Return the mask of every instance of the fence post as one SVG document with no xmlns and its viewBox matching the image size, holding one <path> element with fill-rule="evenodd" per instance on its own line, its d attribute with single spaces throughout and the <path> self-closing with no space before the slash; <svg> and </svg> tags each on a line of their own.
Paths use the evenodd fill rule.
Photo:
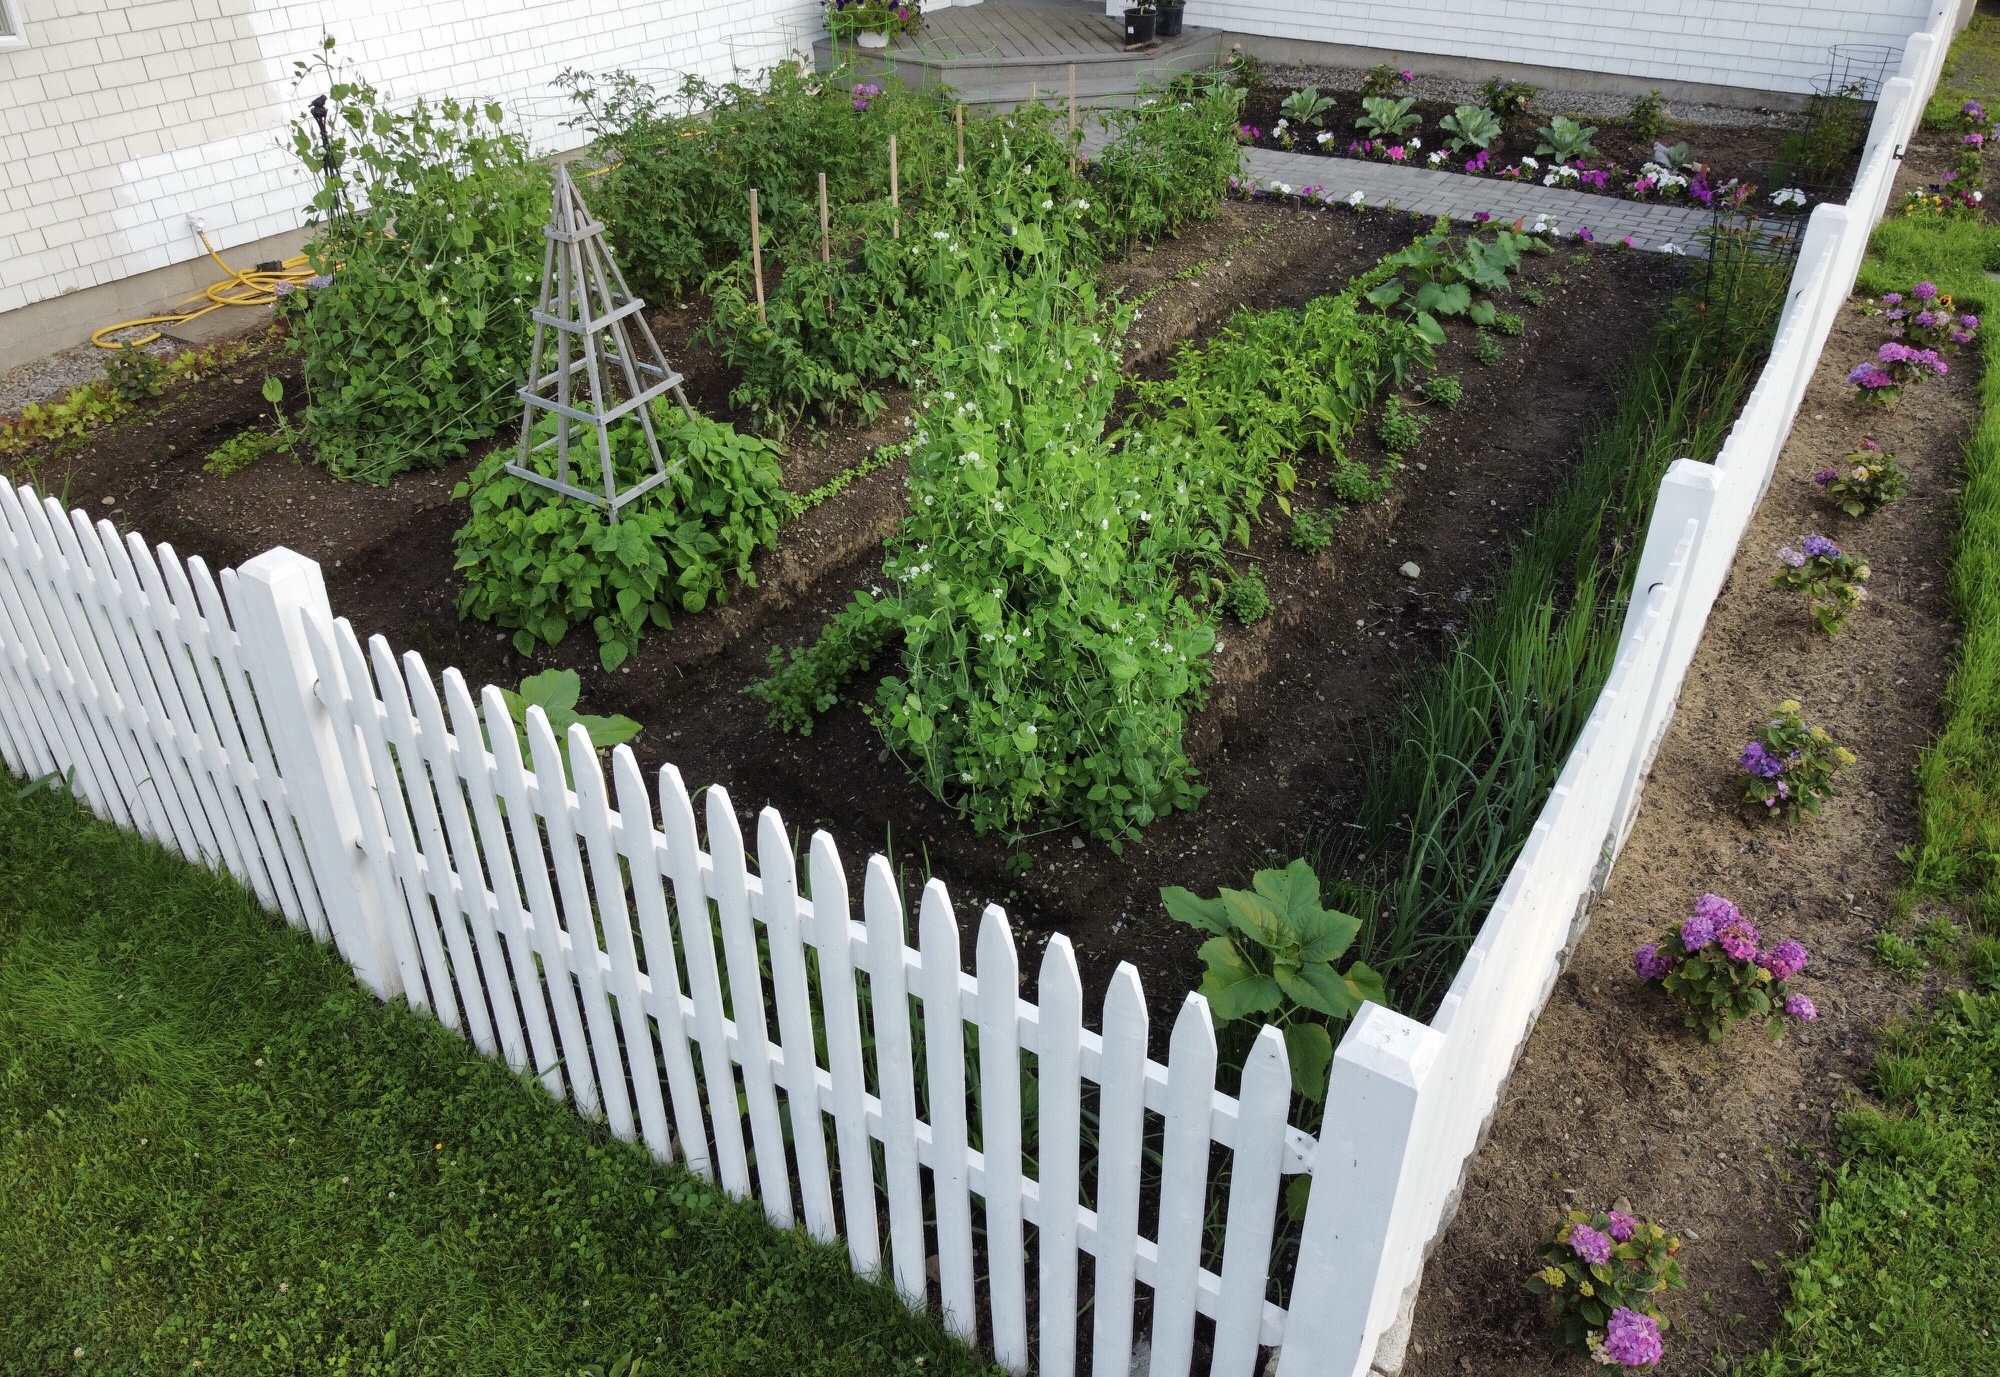
<svg viewBox="0 0 2000 1377">
<path fill-rule="evenodd" d="M 320 565 L 285 547 L 275 547 L 238 567 L 234 608 L 244 669 L 251 681 L 284 788 L 287 807 L 297 825 L 337 948 L 378 999 L 391 1000 L 402 988 L 376 886 L 367 872 L 372 860 L 364 850 L 354 783 L 347 776 L 331 713 L 315 692 L 320 685 L 302 620 L 310 617 L 328 645 L 334 644 L 333 622 Z M 246 731 L 259 730 L 257 723 L 245 723 Z"/>
<path fill-rule="evenodd" d="M 1314 1159 L 1311 1190 L 1277 1369 L 1278 1377 L 1360 1376 L 1368 1371 L 1384 1323 L 1378 1321 L 1378 1295 L 1399 1298 L 1409 1278 L 1394 1274 L 1399 1260 L 1413 1251 L 1398 1234 L 1423 1225 L 1410 1217 L 1415 1193 L 1403 1178 L 1412 1143 L 1412 1128 L 1423 1088 L 1445 1045 L 1444 1033 L 1370 1003 L 1352 1021 L 1335 1054 L 1326 1101 L 1327 1112 Z"/>
</svg>

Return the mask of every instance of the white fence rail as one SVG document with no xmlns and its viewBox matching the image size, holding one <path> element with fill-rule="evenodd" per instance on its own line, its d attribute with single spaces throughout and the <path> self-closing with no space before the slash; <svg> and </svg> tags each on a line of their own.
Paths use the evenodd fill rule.
<svg viewBox="0 0 2000 1377">
<path fill-rule="evenodd" d="M 496 689 L 475 696 L 455 669 L 443 675 L 332 618 L 317 565 L 282 548 L 222 573 L 0 484 L 0 753 L 16 773 L 65 775 L 94 812 L 245 882 L 264 903 L 338 948 L 380 998 L 403 997 L 626 1137 L 760 1202 L 772 1222 L 843 1243 L 857 1272 L 885 1277 L 915 1305 L 935 1300 L 953 1334 L 986 1340 L 1005 1367 L 1057 1376 L 1077 1370 L 1079 1297 L 1090 1296 L 1089 1367 L 1097 1374 L 1189 1372 L 1203 1315 L 1216 1377 L 1252 1374 L 1272 1349 L 1281 1375 L 1394 1369 L 1418 1279 L 1518 1053 L 1619 847 L 1709 611 L 1772 469 L 1939 66 L 1952 16 L 1941 7 L 1883 93 L 1853 199 L 1815 212 L 1769 363 L 1714 466 L 1678 460 L 1664 481 L 1611 678 L 1486 923 L 1430 1025 L 1368 1005 L 1337 1047 L 1320 1140 L 1289 1125 L 1290 1079 L 1282 1038 L 1264 1030 L 1233 1098 L 1217 1091 L 1214 1026 L 1199 994 L 1179 1006 L 1164 1067 L 1147 1059 L 1148 1009 L 1134 969 L 1119 967 L 1091 1032 L 1071 944 L 1049 940 L 1033 1004 L 1020 998 L 1018 954 L 1003 911 L 982 913 L 970 975 L 945 885 L 923 887 L 916 948 L 907 945 L 904 897 L 886 859 L 869 858 L 858 922 L 833 838 L 812 837 L 803 887 L 789 831 L 771 808 L 758 817 L 755 873 L 729 795 L 711 786 L 701 812 L 671 765 L 650 789 L 629 749 L 612 753 L 609 782 L 579 727 L 562 743 L 531 708 L 523 745 Z M 1272 1274 L 1284 1176 L 1314 1177 L 1292 1277 Z M 1155 1237 L 1141 1235 L 1142 1171 L 1157 1142 Z"/>
</svg>

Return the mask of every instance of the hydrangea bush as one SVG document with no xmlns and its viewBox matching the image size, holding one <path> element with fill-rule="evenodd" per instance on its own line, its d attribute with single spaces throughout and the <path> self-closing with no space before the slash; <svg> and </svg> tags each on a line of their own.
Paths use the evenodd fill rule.
<svg viewBox="0 0 2000 1377">
<path fill-rule="evenodd" d="M 1887 403 L 1898 396 L 1904 386 L 1947 375 L 1949 368 L 1936 349 L 1915 347 L 1892 340 L 1881 345 L 1874 360 L 1863 362 L 1850 371 L 1846 382 L 1856 388 L 1858 399 L 1867 402 Z"/>
<path fill-rule="evenodd" d="M 1871 439 L 1863 439 L 1856 450 L 1848 455 L 1842 465 L 1821 470 L 1813 475 L 1813 481 L 1831 501 L 1850 517 L 1863 517 L 1900 498 L 1905 492 L 1905 476 L 1892 455 Z"/>
<path fill-rule="evenodd" d="M 1887 323 L 1891 337 L 1925 348 L 1947 351 L 1972 343 L 1980 327 L 1978 316 L 1957 311 L 1952 297 L 1927 281 L 1920 281 L 1907 293 L 1888 292 L 1875 304 L 1863 308 L 1868 315 L 1879 314 Z"/>
<path fill-rule="evenodd" d="M 1663 1353 L 1662 1335 L 1670 1323 L 1657 1304 L 1663 1291 L 1684 1286 L 1675 1256 L 1681 1243 L 1657 1224 L 1616 1210 L 1594 1213 L 1572 1209 L 1538 1252 L 1545 1264 L 1526 1281 L 1528 1290 L 1547 1297 L 1561 1343 L 1588 1352 L 1599 1364 L 1635 1369 L 1657 1364 Z"/>
<path fill-rule="evenodd" d="M 1743 1017 L 1762 1017 L 1770 1041 L 1782 1041 L 1788 1018 L 1805 1024 L 1819 1017 L 1810 997 L 1790 990 L 1787 983 L 1808 965 L 1808 953 L 1801 943 L 1786 940 L 1763 950 L 1758 929 L 1727 899 L 1711 893 L 1698 898 L 1691 916 L 1658 942 L 1639 946 L 1633 956 L 1634 971 L 1643 982 L 1659 985 L 1684 1005 L 1686 1027 L 1704 1034 L 1712 1042 L 1720 1042 L 1732 1024 Z"/>
<path fill-rule="evenodd" d="M 1837 544 L 1820 534 L 1808 534 L 1799 549 L 1784 546 L 1775 555 L 1782 568 L 1772 581 L 1772 587 L 1804 593 L 1815 621 L 1829 636 L 1839 633 L 1849 613 L 1865 599 L 1869 567 L 1864 558 L 1843 552 Z"/>
<path fill-rule="evenodd" d="M 1768 813 L 1796 820 L 1800 815 L 1817 816 L 1823 798 L 1831 794 L 1833 774 L 1856 761 L 1855 754 L 1835 741 L 1825 728 L 1809 724 L 1802 716 L 1799 702 L 1787 699 L 1741 751 L 1738 764 L 1749 778 L 1745 799 L 1763 807 Z"/>
</svg>

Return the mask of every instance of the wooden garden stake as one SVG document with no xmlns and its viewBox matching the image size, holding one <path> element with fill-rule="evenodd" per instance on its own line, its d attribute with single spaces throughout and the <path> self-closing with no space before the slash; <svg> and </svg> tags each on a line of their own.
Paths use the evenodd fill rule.
<svg viewBox="0 0 2000 1377">
<path fill-rule="evenodd" d="M 890 184 L 890 196 L 892 211 L 892 238 L 900 238 L 899 194 L 897 137 L 892 134 L 889 140 Z"/>
<path fill-rule="evenodd" d="M 758 311 L 760 323 L 767 323 L 764 286 L 761 263 L 761 248 L 758 191 L 754 187 L 750 191 L 750 214 L 753 260 L 753 270 L 755 281 Z"/>
<path fill-rule="evenodd" d="M 818 176 L 819 213 L 822 239 L 821 251 L 822 263 L 830 263 L 830 240 L 828 199 L 826 177 L 823 171 Z"/>
<path fill-rule="evenodd" d="M 965 168 L 964 143 L 964 104 L 959 104 L 956 108 L 957 140 L 957 166 L 959 171 L 963 172 Z"/>
<path fill-rule="evenodd" d="M 1033 105 L 1038 103 L 1038 83 L 1031 81 L 1029 104 Z"/>
<path fill-rule="evenodd" d="M 1077 173 L 1076 139 L 1076 67 L 1071 63 L 1068 67 L 1068 140 L 1070 148 L 1069 171 L 1072 179 Z"/>
</svg>

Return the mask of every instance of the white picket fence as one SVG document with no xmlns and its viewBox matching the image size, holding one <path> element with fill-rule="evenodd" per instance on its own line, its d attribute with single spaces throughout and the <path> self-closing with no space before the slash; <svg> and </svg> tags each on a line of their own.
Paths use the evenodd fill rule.
<svg viewBox="0 0 2000 1377">
<path fill-rule="evenodd" d="M 858 923 L 833 838 L 812 837 L 803 893 L 790 834 L 773 809 L 759 816 L 755 874 L 728 793 L 713 785 L 704 800 L 706 851 L 690 793 L 669 765 L 652 793 L 629 749 L 613 751 L 609 784 L 580 727 L 559 743 L 539 709 L 528 712 L 526 757 L 496 688 L 474 695 L 455 669 L 440 676 L 332 617 L 317 564 L 281 548 L 220 574 L 23 489 L 0 486 L 0 754 L 20 776 L 62 775 L 96 813 L 241 880 L 268 906 L 337 947 L 381 999 L 403 997 L 611 1128 L 759 1203 L 773 1223 L 843 1243 L 857 1272 L 881 1276 L 1016 1372 L 1074 1373 L 1086 1255 L 1093 1373 L 1188 1373 L 1201 1336 L 1217 1377 L 1274 1369 L 1286 1377 L 1396 1369 L 1418 1280 L 1521 1047 L 1623 839 L 1703 626 L 1764 488 L 1941 60 L 1951 15 L 1941 7 L 1883 93 L 1854 198 L 1814 214 L 1770 361 L 1715 465 L 1678 460 L 1664 481 L 1612 676 L 1485 925 L 1431 1024 L 1367 1005 L 1337 1047 L 1319 1140 L 1287 1123 L 1291 1083 L 1281 1036 L 1263 1031 L 1234 1098 L 1217 1092 L 1214 1026 L 1198 993 L 1179 1006 L 1165 1067 L 1148 1059 L 1148 1009 L 1134 969 L 1118 968 L 1093 1033 L 1068 939 L 1048 941 L 1033 1004 L 1020 998 L 1018 954 L 1004 912 L 985 910 L 969 975 L 946 886 L 932 879 L 919 899 L 919 946 L 907 945 L 904 895 L 883 856 L 867 862 Z M 1291 1277 L 1272 1274 L 1284 1177 L 1314 1178 Z M 1157 1142 L 1155 1237 L 1141 1234 L 1142 1165 Z M 1224 1219 L 1219 1258 L 1206 1221 Z"/>
</svg>

